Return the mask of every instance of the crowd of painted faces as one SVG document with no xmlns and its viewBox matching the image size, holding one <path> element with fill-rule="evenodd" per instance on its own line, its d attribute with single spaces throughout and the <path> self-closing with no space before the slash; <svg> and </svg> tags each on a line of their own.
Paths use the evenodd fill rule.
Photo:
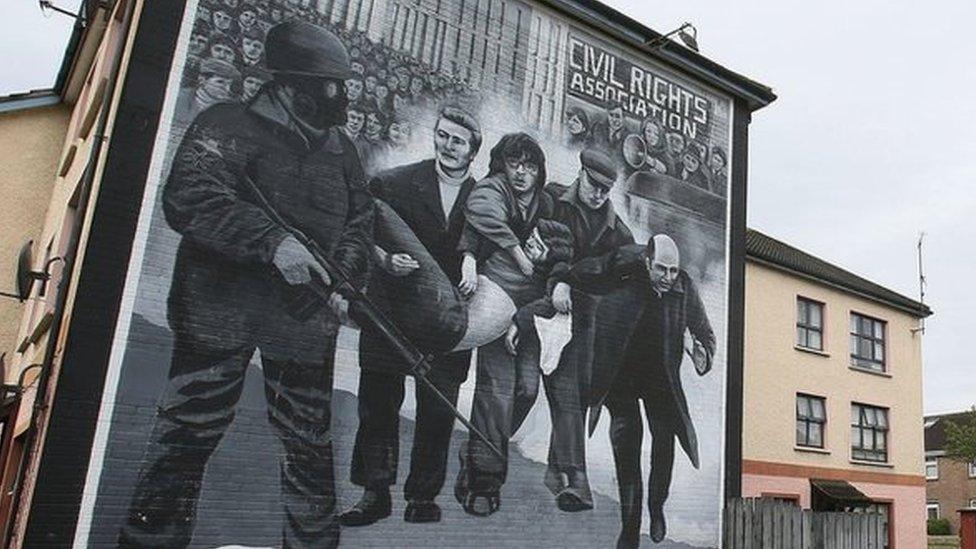
<svg viewBox="0 0 976 549">
<path fill-rule="evenodd" d="M 203 109 L 217 102 L 237 100 L 248 103 L 271 77 L 264 64 L 265 33 L 273 26 L 285 20 L 296 18 L 327 28 L 336 34 L 349 50 L 352 71 L 357 75 L 345 82 L 349 102 L 345 130 L 357 148 L 367 173 L 375 173 L 386 153 L 404 149 L 411 142 L 411 121 L 416 114 L 448 98 L 471 94 L 464 79 L 447 75 L 409 56 L 368 39 L 363 32 L 347 30 L 331 23 L 326 15 L 302 5 L 299 0 L 287 0 L 283 2 L 227 0 L 204 0 L 198 10 L 189 45 L 188 67 L 182 83 L 188 105 L 176 111 L 188 117 L 187 123 Z"/>
<path fill-rule="evenodd" d="M 726 151 L 718 145 L 708 148 L 679 132 L 667 130 L 658 119 L 648 117 L 641 121 L 636 132 L 631 126 L 621 104 L 611 104 L 606 110 L 604 120 L 593 120 L 596 116 L 579 107 L 571 107 L 566 110 L 565 123 L 568 145 L 580 148 L 595 146 L 601 148 L 617 159 L 626 176 L 638 171 L 648 171 L 667 175 L 723 197 L 727 194 L 728 160 Z"/>
</svg>

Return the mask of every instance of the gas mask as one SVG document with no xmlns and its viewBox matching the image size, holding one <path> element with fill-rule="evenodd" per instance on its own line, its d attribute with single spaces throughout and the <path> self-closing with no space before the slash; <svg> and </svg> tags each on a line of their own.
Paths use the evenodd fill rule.
<svg viewBox="0 0 976 549">
<path fill-rule="evenodd" d="M 293 115 L 303 123 L 315 129 L 322 131 L 334 126 L 343 126 L 346 122 L 346 111 L 349 102 L 343 82 L 335 79 L 328 79 L 309 77 L 293 78 L 288 83 L 294 91 L 292 98 L 292 105 Z"/>
</svg>

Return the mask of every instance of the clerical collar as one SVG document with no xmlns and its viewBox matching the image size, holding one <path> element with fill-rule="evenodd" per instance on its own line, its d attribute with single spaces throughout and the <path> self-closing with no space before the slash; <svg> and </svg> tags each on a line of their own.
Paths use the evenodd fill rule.
<svg viewBox="0 0 976 549">
<path fill-rule="evenodd" d="M 470 170 L 470 164 L 464 173 L 459 177 L 453 177 L 444 171 L 439 161 L 435 160 L 435 168 L 440 182 L 446 185 L 453 186 L 460 186 L 469 178 Z"/>
</svg>

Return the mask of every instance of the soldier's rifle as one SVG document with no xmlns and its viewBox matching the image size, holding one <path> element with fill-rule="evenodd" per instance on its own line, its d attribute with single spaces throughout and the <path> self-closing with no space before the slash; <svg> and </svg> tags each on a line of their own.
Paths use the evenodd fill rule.
<svg viewBox="0 0 976 549">
<path fill-rule="evenodd" d="M 280 226 L 306 247 L 316 261 L 331 277 L 332 282 L 329 286 L 313 275 L 313 283 L 306 285 L 321 299 L 327 303 L 332 293 L 337 292 L 349 302 L 349 315 L 359 326 L 371 326 L 409 366 L 407 374 L 412 376 L 428 390 L 473 434 L 501 459 L 508 458 L 479 430 L 456 407 L 428 378 L 427 374 L 431 368 L 431 358 L 423 353 L 371 300 L 362 289 L 355 287 L 351 278 L 340 265 L 330 259 L 315 241 L 287 222 L 272 205 L 249 176 L 242 172 L 241 176 L 258 205 L 272 221 Z"/>
</svg>

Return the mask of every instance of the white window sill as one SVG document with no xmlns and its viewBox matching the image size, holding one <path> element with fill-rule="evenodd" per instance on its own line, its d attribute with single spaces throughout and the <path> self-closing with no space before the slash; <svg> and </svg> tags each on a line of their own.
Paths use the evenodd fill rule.
<svg viewBox="0 0 976 549">
<path fill-rule="evenodd" d="M 798 452 L 812 453 L 817 454 L 828 455 L 832 453 L 824 448 L 812 447 L 795 445 L 794 450 Z"/>
<path fill-rule="evenodd" d="M 894 465 L 889 462 L 879 462 L 860 460 L 854 459 L 850 459 L 849 462 L 855 465 L 861 465 L 875 467 L 893 469 Z"/>
<path fill-rule="evenodd" d="M 891 379 L 893 376 L 889 373 L 885 371 L 878 371 L 856 366 L 849 366 L 849 370 L 858 372 L 877 376 Z"/>
<path fill-rule="evenodd" d="M 824 357 L 830 357 L 830 354 L 822 350 L 806 347 L 799 345 L 794 345 L 794 349 L 801 352 L 812 354 Z"/>
</svg>

